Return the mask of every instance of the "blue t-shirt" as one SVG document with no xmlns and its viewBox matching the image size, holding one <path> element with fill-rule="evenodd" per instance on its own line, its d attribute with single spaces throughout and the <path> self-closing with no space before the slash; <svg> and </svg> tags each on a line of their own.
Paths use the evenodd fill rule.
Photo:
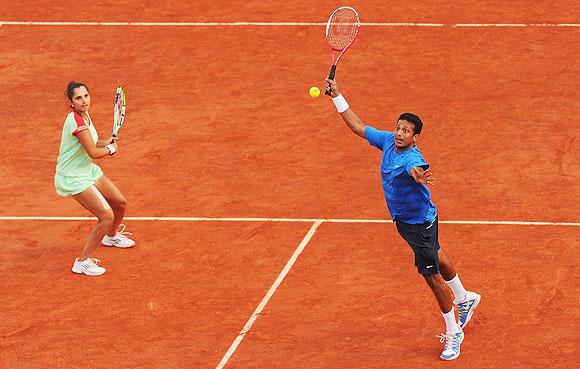
<svg viewBox="0 0 580 369">
<path fill-rule="evenodd" d="M 382 185 L 388 209 L 393 220 L 413 224 L 420 224 L 433 221 L 436 216 L 436 208 L 431 199 L 430 192 L 425 184 L 417 184 L 410 174 L 411 169 L 415 167 L 430 168 L 416 146 L 400 153 L 395 150 L 394 132 L 380 131 L 370 126 L 365 126 L 365 136 L 371 146 L 378 148 L 383 152 L 381 166 Z"/>
</svg>

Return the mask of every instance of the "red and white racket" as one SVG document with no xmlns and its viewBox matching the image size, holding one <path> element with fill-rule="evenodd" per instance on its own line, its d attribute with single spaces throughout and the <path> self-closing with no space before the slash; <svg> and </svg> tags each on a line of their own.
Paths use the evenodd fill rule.
<svg viewBox="0 0 580 369">
<path fill-rule="evenodd" d="M 333 80 L 335 75 L 337 65 L 343 55 L 346 51 L 354 42 L 359 32 L 360 26 L 360 19 L 356 10 L 351 7 L 345 6 L 336 9 L 329 17 L 326 28 L 326 37 L 332 53 L 332 64 L 328 79 Z M 326 89 L 325 95 L 330 95 L 330 89 Z"/>
</svg>

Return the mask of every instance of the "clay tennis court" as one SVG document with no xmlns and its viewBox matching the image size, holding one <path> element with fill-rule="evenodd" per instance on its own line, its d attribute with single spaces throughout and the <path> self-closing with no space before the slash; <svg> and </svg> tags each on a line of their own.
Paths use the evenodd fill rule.
<svg viewBox="0 0 580 369">
<path fill-rule="evenodd" d="M 326 97 L 310 98 L 308 88 L 322 85 L 331 63 L 322 25 L 338 3 L 294 1 L 290 3 L 182 1 L 154 3 L 131 1 L 90 4 L 44 1 L 0 4 L 0 113 L 4 154 L 0 159 L 0 369 L 60 368 L 303 368 L 568 368 L 579 359 L 577 274 L 580 231 L 580 158 L 578 147 L 580 9 L 575 2 L 521 1 L 464 2 L 462 6 L 439 2 L 354 1 L 363 21 L 360 36 L 338 66 L 336 80 L 352 108 L 368 125 L 391 130 L 400 112 L 415 112 L 425 123 L 419 145 L 438 182 L 431 190 L 440 217 L 440 242 L 452 258 L 466 287 L 482 293 L 482 302 L 466 330 L 459 359 L 442 363 L 437 335 L 445 329 L 434 298 L 414 267 L 412 252 L 388 220 L 379 174 L 380 153 L 350 132 Z M 66 108 L 64 90 L 70 79 L 88 83 L 92 97 L 91 115 L 101 137 L 111 132 L 114 87 L 121 83 L 127 90 L 127 117 L 120 134 L 120 153 L 97 162 L 128 198 L 127 227 L 138 244 L 130 250 L 99 248 L 95 255 L 107 269 L 105 276 L 90 278 L 69 271 L 95 221 L 73 200 L 56 196 L 52 180 Z"/>
</svg>

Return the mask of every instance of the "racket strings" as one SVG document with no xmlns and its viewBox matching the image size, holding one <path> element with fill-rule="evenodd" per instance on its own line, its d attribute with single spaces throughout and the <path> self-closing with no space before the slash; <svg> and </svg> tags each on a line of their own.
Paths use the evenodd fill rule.
<svg viewBox="0 0 580 369">
<path fill-rule="evenodd" d="M 359 18 L 356 12 L 351 9 L 339 9 L 332 17 L 329 22 L 327 30 L 327 38 L 329 43 L 332 48 L 339 51 L 344 49 L 352 43 L 356 37 L 360 25 Z"/>
<path fill-rule="evenodd" d="M 125 113 L 125 93 L 123 88 L 121 87 L 117 88 L 114 110 L 114 125 L 116 129 L 120 128 L 123 124 Z"/>
</svg>

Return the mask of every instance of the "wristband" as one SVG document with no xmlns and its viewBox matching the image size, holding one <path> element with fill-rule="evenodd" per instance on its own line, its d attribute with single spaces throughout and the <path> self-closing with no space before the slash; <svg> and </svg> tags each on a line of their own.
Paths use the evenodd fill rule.
<svg viewBox="0 0 580 369">
<path fill-rule="evenodd" d="M 116 149 L 112 144 L 109 144 L 105 146 L 109 151 L 109 155 L 113 155 L 117 150 Z"/>
<path fill-rule="evenodd" d="M 332 100 L 336 107 L 338 112 L 341 113 L 342 113 L 348 109 L 349 109 L 349 105 L 345 98 L 344 98 L 342 94 L 340 94 L 336 97 L 332 98 Z"/>
</svg>

